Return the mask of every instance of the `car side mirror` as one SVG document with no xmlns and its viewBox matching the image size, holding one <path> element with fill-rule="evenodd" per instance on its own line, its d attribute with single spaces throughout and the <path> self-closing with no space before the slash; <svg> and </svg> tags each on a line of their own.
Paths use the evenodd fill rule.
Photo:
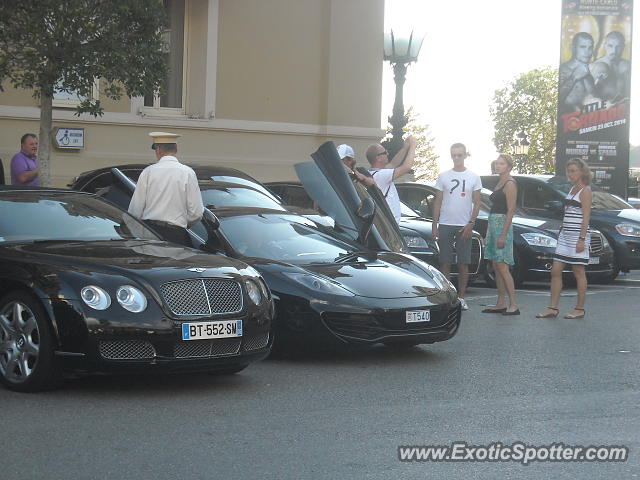
<svg viewBox="0 0 640 480">
<path fill-rule="evenodd" d="M 219 220 L 216 215 L 207 208 L 205 208 L 203 213 L 202 220 L 206 227 L 211 230 L 215 231 L 219 228 L 220 224 Z"/>
<path fill-rule="evenodd" d="M 551 201 L 547 201 L 544 205 L 545 209 L 558 212 L 558 211 L 562 211 L 563 207 L 563 205 L 561 201 L 557 200 L 553 200 Z"/>
</svg>

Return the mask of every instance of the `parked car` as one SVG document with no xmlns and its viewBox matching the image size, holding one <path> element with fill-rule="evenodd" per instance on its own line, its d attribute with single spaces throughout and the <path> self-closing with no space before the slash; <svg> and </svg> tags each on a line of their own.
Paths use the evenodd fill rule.
<svg viewBox="0 0 640 480">
<path fill-rule="evenodd" d="M 640 209 L 640 198 L 630 197 L 627 199 L 627 203 L 629 203 L 632 207 L 636 209 Z"/>
<path fill-rule="evenodd" d="M 34 391 L 55 386 L 64 372 L 208 371 L 233 374 L 268 355 L 272 344 L 270 329 L 274 307 L 270 292 L 256 270 L 241 261 L 220 255 L 211 255 L 163 241 L 143 224 L 119 208 L 91 194 L 33 187 L 0 187 L 0 359 L 0 382 L 13 391 Z"/>
<path fill-rule="evenodd" d="M 401 347 L 446 340 L 456 333 L 460 320 L 460 307 L 455 289 L 436 269 L 407 255 L 389 250 L 387 243 L 400 241 L 387 232 L 376 232 L 370 237 L 341 222 L 345 217 L 334 217 L 345 228 L 340 234 L 333 228 L 317 224 L 308 218 L 288 212 L 272 194 L 266 191 L 262 185 L 237 170 L 220 167 L 204 167 L 197 171 L 204 203 L 213 213 L 219 222 L 199 223 L 191 231 L 196 246 L 206 251 L 221 252 L 248 263 L 261 273 L 273 294 L 276 304 L 275 336 L 278 343 L 285 348 L 324 344 L 382 343 Z M 105 175 L 104 170 L 85 173 L 74 187 L 89 188 L 99 176 L 102 180 L 100 194 L 126 208 L 134 185 L 118 168 Z M 133 177 L 140 174 L 128 166 L 124 169 Z M 373 203 L 369 200 L 373 217 Z"/>
<path fill-rule="evenodd" d="M 432 239 L 431 228 L 432 224 L 431 220 L 425 218 L 401 201 L 401 219 L 399 225 L 402 236 L 412 255 L 437 267 L 439 260 L 439 249 L 437 243 Z M 268 182 L 264 185 L 281 199 L 284 206 L 306 216 L 316 213 L 313 202 L 300 182 L 281 182 Z M 472 240 L 472 262 L 469 269 L 470 280 L 484 275 L 483 264 L 483 243 L 482 236 L 474 230 Z M 452 278 L 457 277 L 457 265 L 452 265 Z"/>
<path fill-rule="evenodd" d="M 515 284 L 519 286 L 528 281 L 549 279 L 554 253 L 561 224 L 558 220 L 527 216 L 518 209 L 513 219 L 514 259 L 515 264 L 511 269 Z M 591 228 L 590 262 L 586 269 L 589 280 L 603 282 L 612 281 L 613 271 L 613 252 L 606 239 L 600 232 Z M 423 214 L 431 216 L 437 190 L 432 186 L 416 182 L 405 182 L 396 185 L 401 199 Z M 482 188 L 480 212 L 476 220 L 475 229 L 486 237 L 489 211 L 491 207 L 490 190 Z M 486 263 L 485 278 L 488 285 L 495 286 L 495 276 L 491 262 Z M 565 265 L 564 276 L 568 279 L 573 277 L 570 265 Z"/>
<path fill-rule="evenodd" d="M 590 221 L 590 227 L 599 230 L 607 239 L 614 251 L 614 270 L 611 280 L 616 278 L 620 270 L 627 272 L 634 269 L 640 269 L 640 212 L 623 200 L 592 185 L 593 195 L 593 202 Z M 518 192 L 517 205 L 525 215 L 562 220 L 563 215 L 563 206 L 562 201 L 573 185 L 564 177 L 545 175 L 514 175 L 519 187 Z M 497 183 L 497 176 L 482 176 L 483 185 L 491 188 Z"/>
</svg>

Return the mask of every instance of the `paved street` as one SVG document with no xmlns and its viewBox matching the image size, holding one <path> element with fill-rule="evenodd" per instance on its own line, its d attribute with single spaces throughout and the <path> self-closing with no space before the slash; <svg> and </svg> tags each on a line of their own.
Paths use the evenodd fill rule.
<svg viewBox="0 0 640 480">
<path fill-rule="evenodd" d="M 434 478 L 513 479 L 640 478 L 640 388 L 637 380 L 640 363 L 640 274 L 622 276 L 614 285 L 590 287 L 585 320 L 535 319 L 534 314 L 548 304 L 547 286 L 533 285 L 519 291 L 523 315 L 515 317 L 481 314 L 480 309 L 495 300 L 495 291 L 473 286 L 468 295 L 471 311 L 464 313 L 460 334 L 448 342 L 398 352 L 382 347 L 347 352 L 314 354 L 262 362 L 233 377 L 218 378 L 207 375 L 139 377 L 93 377 L 70 381 L 62 390 L 40 394 L 17 394 L 0 389 L 1 466 L 3 479 L 173 479 L 190 478 L 357 479 Z M 518 441 L 537 446 L 561 442 L 567 445 L 624 445 L 630 448 L 630 459 L 624 463 L 535 463 L 527 466 L 514 462 L 427 462 L 403 463 L 398 460 L 398 445 L 447 445 L 457 440 L 476 445 L 498 442 L 509 444 Z M 575 290 L 567 290 L 561 300 L 561 314 L 573 307 Z"/>
</svg>

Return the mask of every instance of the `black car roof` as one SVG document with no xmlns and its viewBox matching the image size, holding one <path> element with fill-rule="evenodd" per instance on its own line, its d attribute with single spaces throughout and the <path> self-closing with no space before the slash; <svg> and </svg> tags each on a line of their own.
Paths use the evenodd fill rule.
<svg viewBox="0 0 640 480">
<path fill-rule="evenodd" d="M 198 180 L 209 180 L 211 176 L 234 176 L 259 183 L 256 179 L 238 169 L 228 167 L 205 165 L 188 165 L 193 169 L 197 176 Z M 102 173 L 109 172 L 113 167 L 122 170 L 143 169 L 150 165 L 154 164 L 152 163 L 147 164 L 134 164 L 114 165 L 84 172 L 78 175 L 73 181 L 72 184 L 82 180 L 88 177 L 92 177 Z"/>
<path fill-rule="evenodd" d="M 69 193 L 87 195 L 94 195 L 90 193 L 67 189 L 68 188 L 50 187 L 37 186 L 21 185 L 0 185 L 0 192 L 8 192 L 15 191 L 24 192 L 26 191 L 58 193 Z"/>
</svg>

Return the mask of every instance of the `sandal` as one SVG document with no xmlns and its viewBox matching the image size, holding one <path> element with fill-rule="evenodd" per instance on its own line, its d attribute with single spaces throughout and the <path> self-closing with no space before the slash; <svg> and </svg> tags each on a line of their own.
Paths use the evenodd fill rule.
<svg viewBox="0 0 640 480">
<path fill-rule="evenodd" d="M 582 308 L 577 308 L 577 307 L 573 309 L 579 311 L 583 312 L 582 313 L 577 315 L 569 314 L 564 315 L 564 318 L 569 319 L 577 319 L 584 318 L 586 313 L 586 311 Z"/>
<path fill-rule="evenodd" d="M 553 318 L 557 317 L 559 313 L 559 309 L 554 307 L 548 306 L 547 308 L 548 310 L 552 310 L 555 312 L 548 312 L 536 314 L 535 318 Z"/>
<path fill-rule="evenodd" d="M 502 308 L 493 308 L 489 307 L 482 310 L 481 313 L 502 313 L 506 311 L 507 309 L 506 307 Z"/>
</svg>

